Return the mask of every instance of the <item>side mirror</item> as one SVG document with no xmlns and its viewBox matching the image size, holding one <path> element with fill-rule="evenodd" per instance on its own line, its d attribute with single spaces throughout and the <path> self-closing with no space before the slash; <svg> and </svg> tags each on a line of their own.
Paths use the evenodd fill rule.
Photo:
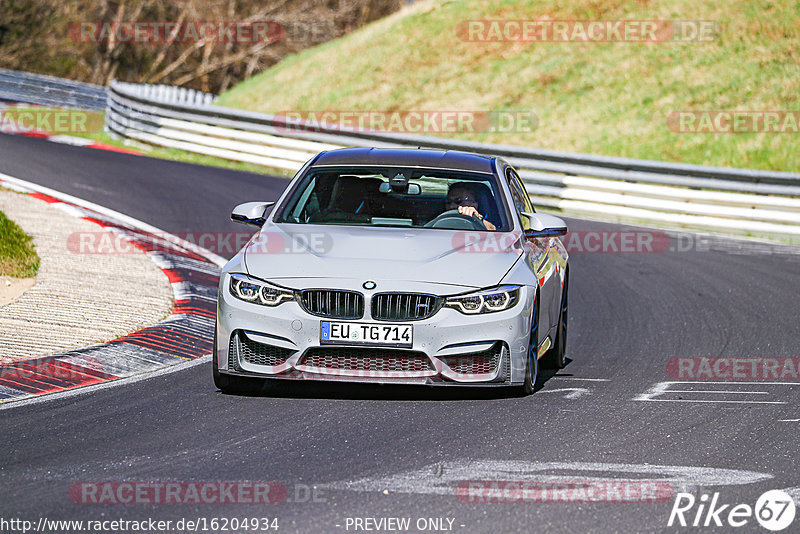
<svg viewBox="0 0 800 534">
<path fill-rule="evenodd" d="M 262 227 L 266 220 L 265 214 L 267 209 L 273 206 L 276 202 L 248 202 L 239 205 L 234 208 L 231 214 L 231 220 L 245 224 L 249 224 Z"/>
<path fill-rule="evenodd" d="M 537 213 L 522 212 L 521 215 L 529 219 L 531 223 L 531 228 L 526 230 L 524 234 L 526 238 L 541 238 L 562 236 L 566 234 L 568 230 L 566 223 L 561 219 L 552 215 Z"/>
</svg>

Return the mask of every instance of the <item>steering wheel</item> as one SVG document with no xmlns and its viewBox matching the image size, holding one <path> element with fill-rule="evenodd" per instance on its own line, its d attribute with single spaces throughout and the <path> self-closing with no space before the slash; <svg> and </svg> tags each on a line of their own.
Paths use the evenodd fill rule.
<svg viewBox="0 0 800 534">
<path fill-rule="evenodd" d="M 486 227 L 480 219 L 474 216 L 463 215 L 456 209 L 446 211 L 424 225 L 423 227 L 430 228 L 438 228 L 460 230 L 486 230 Z"/>
</svg>

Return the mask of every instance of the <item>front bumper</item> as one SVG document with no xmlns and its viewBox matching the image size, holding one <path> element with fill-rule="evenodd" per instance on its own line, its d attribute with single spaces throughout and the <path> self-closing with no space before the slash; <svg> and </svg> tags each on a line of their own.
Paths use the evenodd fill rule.
<svg viewBox="0 0 800 534">
<path fill-rule="evenodd" d="M 322 321 L 332 320 L 308 314 L 296 301 L 286 302 L 273 308 L 245 302 L 235 298 L 228 292 L 229 276 L 226 272 L 221 278 L 217 318 L 217 345 L 214 350 L 220 372 L 235 375 L 282 379 L 325 380 L 379 383 L 446 385 L 450 384 L 501 385 L 519 384 L 523 381 L 529 340 L 534 288 L 523 287 L 517 305 L 506 311 L 470 316 L 449 308 L 443 308 L 428 319 L 405 322 L 414 326 L 412 347 L 406 348 L 320 344 L 320 326 Z M 380 324 L 396 324 L 371 319 L 368 306 L 363 318 L 352 321 Z M 352 289 L 358 281 L 338 281 L 337 289 Z M 369 302 L 370 292 L 359 288 Z"/>
</svg>

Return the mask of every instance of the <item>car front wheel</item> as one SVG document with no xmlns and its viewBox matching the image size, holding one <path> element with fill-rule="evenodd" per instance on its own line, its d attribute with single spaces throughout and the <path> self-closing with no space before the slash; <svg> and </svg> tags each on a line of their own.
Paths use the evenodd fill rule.
<svg viewBox="0 0 800 534">
<path fill-rule="evenodd" d="M 532 394 L 537 380 L 538 372 L 538 355 L 537 351 L 538 347 L 538 308 L 539 294 L 537 293 L 532 313 L 532 318 L 529 345 L 528 349 L 524 381 L 521 386 L 517 386 L 518 392 L 521 396 L 526 396 Z"/>
<path fill-rule="evenodd" d="M 239 394 L 243 394 L 256 393 L 262 388 L 264 381 L 258 378 L 242 377 L 225 374 L 220 372 L 217 359 L 217 333 L 215 327 L 214 338 L 214 344 L 212 350 L 212 368 L 213 380 L 216 387 L 224 393 Z"/>
<path fill-rule="evenodd" d="M 567 338 L 568 316 L 568 292 L 569 272 L 567 272 L 564 283 L 564 287 L 562 293 L 561 306 L 555 342 L 553 346 L 544 357 L 542 362 L 545 367 L 549 369 L 562 369 L 566 365 L 565 358 Z"/>
</svg>

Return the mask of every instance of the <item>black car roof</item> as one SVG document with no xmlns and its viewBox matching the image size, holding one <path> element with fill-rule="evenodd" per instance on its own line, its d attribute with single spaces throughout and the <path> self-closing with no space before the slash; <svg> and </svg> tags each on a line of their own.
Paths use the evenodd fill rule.
<svg viewBox="0 0 800 534">
<path fill-rule="evenodd" d="M 348 148 L 328 151 L 319 155 L 311 166 L 324 166 L 364 165 L 387 166 L 416 166 L 428 168 L 451 169 L 489 173 L 493 173 L 492 157 L 483 155 L 465 152 L 433 149 L 411 148 Z"/>
</svg>

